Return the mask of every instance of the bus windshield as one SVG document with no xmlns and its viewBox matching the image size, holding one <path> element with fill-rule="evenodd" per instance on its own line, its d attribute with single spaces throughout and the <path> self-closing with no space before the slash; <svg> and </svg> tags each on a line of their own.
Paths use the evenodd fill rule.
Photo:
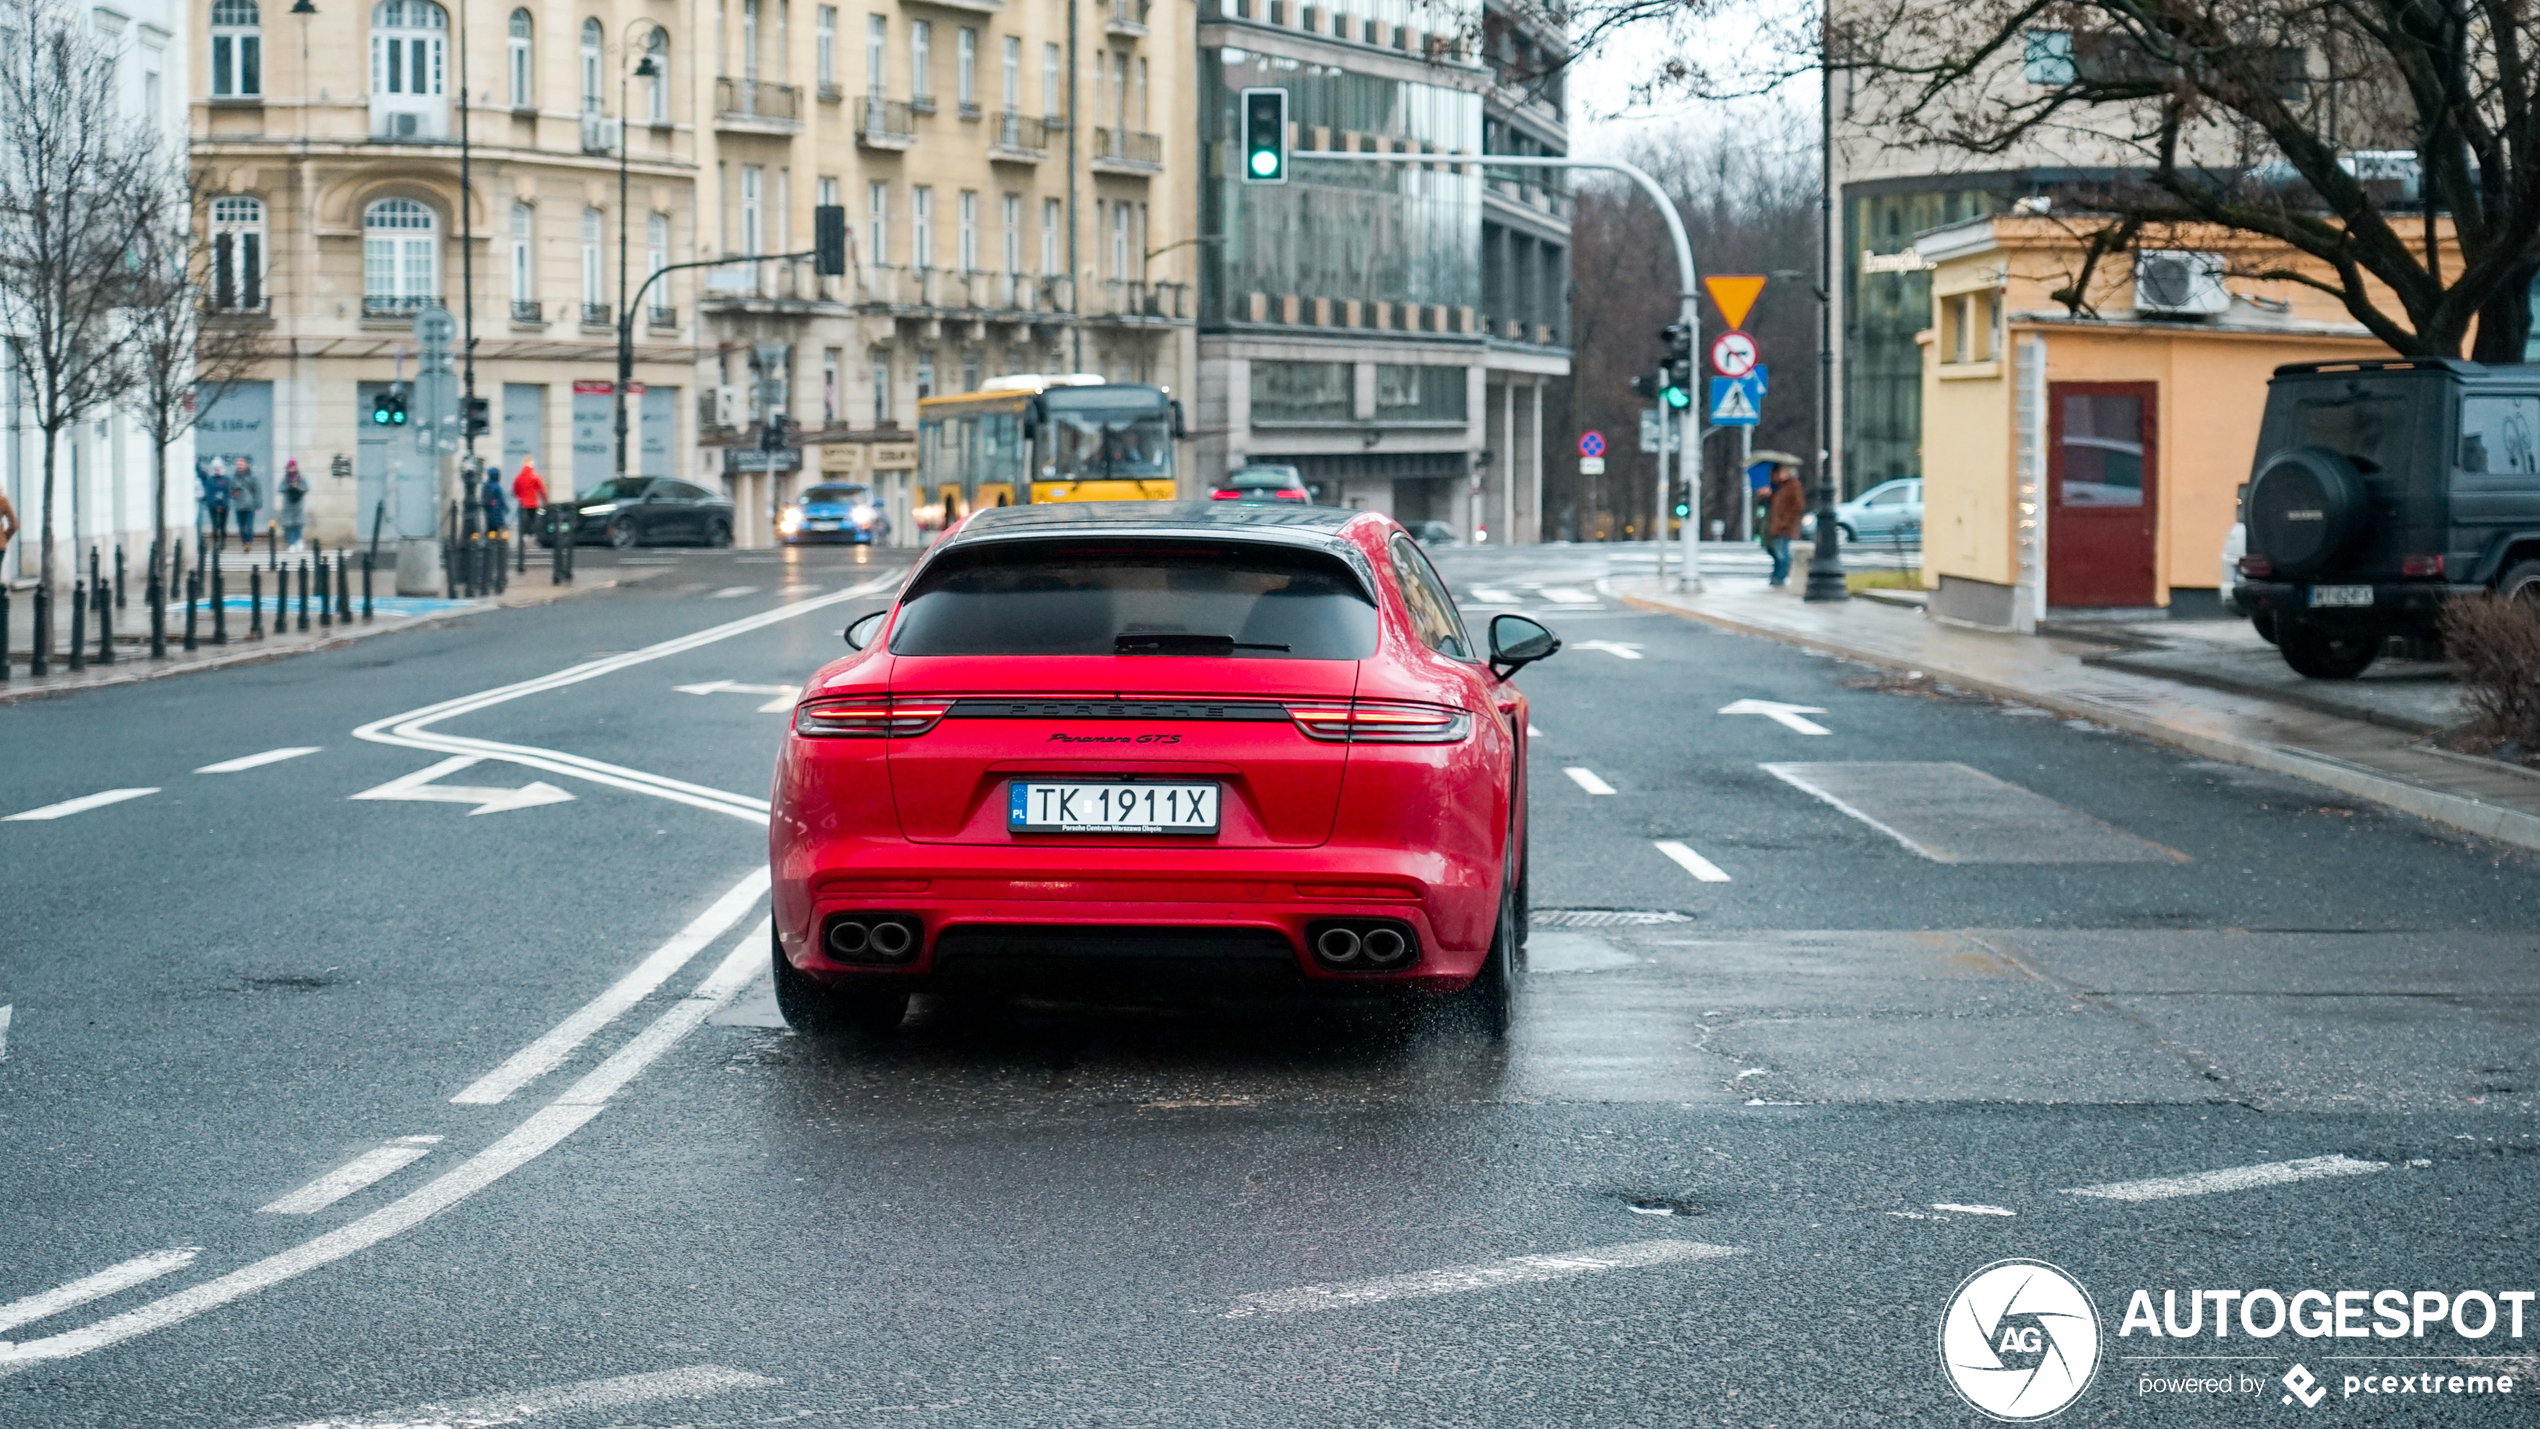
<svg viewBox="0 0 2540 1429">
<path fill-rule="evenodd" d="M 1052 464 L 1044 473 L 1043 480 L 1071 481 L 1117 479 L 1168 478 L 1173 475 L 1170 421 L 1164 412 L 1126 408 L 1061 409 L 1049 413 Z"/>
</svg>

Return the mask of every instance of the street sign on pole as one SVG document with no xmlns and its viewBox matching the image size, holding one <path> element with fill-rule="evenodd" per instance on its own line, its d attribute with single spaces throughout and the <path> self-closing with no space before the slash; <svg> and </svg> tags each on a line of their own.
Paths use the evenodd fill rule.
<svg viewBox="0 0 2540 1429">
<path fill-rule="evenodd" d="M 1599 457 L 1580 457 L 1578 468 L 1582 476 L 1595 476 L 1604 474 L 1606 467 L 1605 458 Z"/>
<path fill-rule="evenodd" d="M 1606 442 L 1601 432 L 1591 430 L 1583 433 L 1578 440 L 1578 452 L 1583 459 L 1593 459 L 1602 458 L 1606 451 Z"/>
<path fill-rule="evenodd" d="M 1750 374 L 1742 377 L 1714 377 L 1710 383 L 1710 423 L 1716 427 L 1753 426 L 1759 421 L 1763 384 L 1758 376 Z"/>
<path fill-rule="evenodd" d="M 1710 359 L 1715 372 L 1722 377 L 1735 378 L 1744 377 L 1755 368 L 1760 358 L 1758 345 L 1752 336 L 1740 330 L 1731 330 L 1718 336 L 1710 347 Z"/>
<path fill-rule="evenodd" d="M 1767 277 L 1759 275 L 1715 275 L 1704 277 L 1703 284 L 1731 329 L 1742 329 L 1755 301 L 1767 283 Z"/>
<path fill-rule="evenodd" d="M 1665 425 L 1659 408 L 1640 408 L 1639 419 L 1639 450 L 1644 453 L 1656 453 L 1660 451 L 1661 432 Z M 1675 450 L 1676 437 L 1671 433 L 1667 438 L 1669 452 Z"/>
</svg>

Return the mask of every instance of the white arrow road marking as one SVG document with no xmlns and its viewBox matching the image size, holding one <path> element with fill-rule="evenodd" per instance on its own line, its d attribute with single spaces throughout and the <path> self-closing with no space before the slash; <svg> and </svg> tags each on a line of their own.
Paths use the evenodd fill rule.
<svg viewBox="0 0 2540 1429">
<path fill-rule="evenodd" d="M 1616 793 L 1616 789 L 1591 770 L 1583 767 L 1568 767 L 1563 771 L 1572 781 L 1590 795 L 1612 795 Z"/>
<path fill-rule="evenodd" d="M 1729 875 L 1684 843 L 1677 841 L 1657 841 L 1654 846 L 1665 856 L 1683 868 L 1699 881 L 1711 883 L 1724 883 L 1732 881 Z"/>
<path fill-rule="evenodd" d="M 115 1293 L 188 1266 L 199 1253 L 200 1247 L 181 1247 L 145 1255 L 71 1282 L 0 1307 L 0 1333 Z M 6 1342 L 0 1340 L 0 1349 L 5 1349 Z"/>
<path fill-rule="evenodd" d="M 1830 729 L 1800 716 L 1826 712 L 1823 708 L 1803 706 L 1751 699 L 1741 699 L 1719 709 L 1719 715 L 1736 715 L 1751 714 L 1762 715 L 1800 734 L 1818 736 L 1829 735 Z"/>
<path fill-rule="evenodd" d="M 678 692 L 702 695 L 721 693 L 763 694 L 777 696 L 756 708 L 758 713 L 778 713 L 793 710 L 800 687 L 789 685 L 748 684 L 726 680 L 672 687 Z"/>
<path fill-rule="evenodd" d="M 456 1429 L 512 1425 L 544 1416 L 612 1409 L 679 1398 L 702 1398 L 710 1395 L 777 1386 L 781 1381 L 719 1366 L 705 1365 L 674 1370 L 587 1381 L 457 1401 L 419 1405 L 368 1418 L 337 1417 L 269 1426 L 265 1429 Z"/>
<path fill-rule="evenodd" d="M 1585 650 L 1595 650 L 1610 654 L 1624 660 L 1635 661 L 1643 659 L 1642 648 L 1638 643 L 1609 641 L 1600 639 L 1574 642 L 1566 648 Z"/>
<path fill-rule="evenodd" d="M 443 1139 L 437 1135 L 406 1136 L 373 1149 L 258 1209 L 263 1214 L 311 1214 L 382 1179 L 429 1154 L 432 1147 Z"/>
<path fill-rule="evenodd" d="M 199 774 L 223 774 L 241 772 L 318 752 L 321 746 L 280 748 L 203 766 L 193 771 Z"/>
<path fill-rule="evenodd" d="M 161 791 L 156 787 L 109 790 L 13 814 L 0 821 L 40 821 L 57 819 L 120 802 L 154 794 Z"/>
<path fill-rule="evenodd" d="M 468 812 L 472 816 L 574 800 L 574 795 L 539 780 L 515 789 L 435 784 L 435 780 L 482 762 L 482 756 L 464 755 L 452 757 L 413 773 L 347 797 L 352 800 L 389 800 L 460 803 L 478 805 Z"/>
<path fill-rule="evenodd" d="M 605 1108 L 607 1101 L 747 985 L 766 974 L 770 923 L 762 918 L 697 988 L 556 1098 L 485 1149 L 397 1201 L 303 1243 L 157 1300 L 79 1329 L 0 1348 L 0 1378 L 46 1362 L 78 1357 L 178 1323 L 338 1261 L 424 1222 L 554 1148 Z"/>
<path fill-rule="evenodd" d="M 1531 738 L 1540 738 L 1544 737 L 1543 732 L 1529 721 L 1526 727 L 1526 734 Z"/>
<path fill-rule="evenodd" d="M 1263 1313 L 1282 1313 L 1345 1308 L 1393 1300 L 1499 1288 L 1506 1285 L 1559 1280 L 1606 1271 L 1719 1258 L 1741 1253 L 1741 1249 L 1683 1240 L 1652 1240 L 1597 1248 L 1561 1255 L 1520 1256 L 1482 1264 L 1395 1275 L 1355 1282 L 1311 1286 L 1243 1295 L 1221 1318 L 1244 1318 Z"/>
<path fill-rule="evenodd" d="M 2313 1179 L 2368 1174 L 2388 1169 L 2388 1164 L 2336 1154 L 2276 1163 L 2267 1163 L 2188 1175 L 2065 1189 L 2064 1194 L 2127 1202 L 2136 1202 L 2242 1190 Z"/>
</svg>

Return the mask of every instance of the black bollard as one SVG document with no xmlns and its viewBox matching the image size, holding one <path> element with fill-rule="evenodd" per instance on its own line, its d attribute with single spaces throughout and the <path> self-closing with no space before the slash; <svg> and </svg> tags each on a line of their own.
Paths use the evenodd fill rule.
<svg viewBox="0 0 2540 1429">
<path fill-rule="evenodd" d="M 200 583 L 200 571 L 190 571 L 185 574 L 185 617 L 183 649 L 188 652 L 194 652 L 199 648 L 197 632 L 197 605 Z"/>
<path fill-rule="evenodd" d="M 250 625 L 246 638 L 252 640 L 263 638 L 262 569 L 251 566 L 250 571 L 251 583 L 250 598 L 251 602 Z"/>
<path fill-rule="evenodd" d="M 307 633 L 310 629 L 309 599 L 310 595 L 310 570 L 308 561 L 304 558 L 298 568 L 298 605 L 296 630 L 301 633 Z"/>
<path fill-rule="evenodd" d="M 69 659 L 69 668 L 75 672 L 84 670 L 86 664 L 85 647 L 85 622 L 88 602 L 85 581 L 75 579 L 73 595 L 74 603 L 72 617 Z"/>
<path fill-rule="evenodd" d="M 333 577 L 322 555 L 316 565 L 318 604 L 318 619 L 321 629 L 331 629 L 334 623 L 333 612 Z"/>
<path fill-rule="evenodd" d="M 10 596 L 5 582 L 0 582 L 0 683 L 6 683 L 12 676 L 9 648 Z"/>
<path fill-rule="evenodd" d="M 335 606 L 340 623 L 351 624 L 351 615 L 349 592 L 349 573 L 346 563 L 346 553 L 339 551 L 335 556 L 336 584 Z"/>
<path fill-rule="evenodd" d="M 281 571 L 279 564 L 279 532 L 277 524 L 268 523 L 269 567 L 279 575 Z"/>
<path fill-rule="evenodd" d="M 213 625 L 212 644 L 225 646 L 228 642 L 226 627 L 225 578 L 216 554 L 209 568 L 209 598 Z"/>
<path fill-rule="evenodd" d="M 95 606 L 97 622 L 97 643 L 96 662 L 100 664 L 112 664 L 115 658 L 112 641 L 112 622 L 116 592 L 101 584 L 92 587 L 92 600 Z"/>
<path fill-rule="evenodd" d="M 114 606 L 118 611 L 126 608 L 126 559 L 124 550 L 119 543 L 116 549 L 114 592 Z"/>
<path fill-rule="evenodd" d="M 363 564 L 364 575 L 363 584 L 362 619 L 366 623 L 373 619 L 373 587 L 374 551 L 364 553 Z"/>
<path fill-rule="evenodd" d="M 151 619 L 150 659 L 160 659 L 166 656 L 166 587 L 163 583 L 160 540 L 154 540 L 149 576 L 145 596 Z"/>
<path fill-rule="evenodd" d="M 275 571 L 274 603 L 270 633 L 277 636 L 289 633 L 290 568 L 280 568 Z"/>
<path fill-rule="evenodd" d="M 51 599 L 49 587 L 40 583 L 36 588 L 31 607 L 33 616 L 30 653 L 31 659 L 30 673 L 35 677 L 49 674 L 51 643 L 50 635 Z"/>
</svg>

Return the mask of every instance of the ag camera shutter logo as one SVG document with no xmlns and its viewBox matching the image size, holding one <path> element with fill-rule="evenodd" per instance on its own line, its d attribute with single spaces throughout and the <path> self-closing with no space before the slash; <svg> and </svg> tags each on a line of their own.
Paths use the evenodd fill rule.
<svg viewBox="0 0 2540 1429">
<path fill-rule="evenodd" d="M 2077 1401 L 2093 1381 L 2100 1357 L 2100 1324 L 2092 1300 L 2080 1284 L 2060 1269 L 2039 1260 L 2013 1259 L 1988 1264 L 1965 1279 L 1948 1302 L 1939 1336 L 1941 1363 L 1953 1387 L 1967 1404 L 1991 1418 L 2007 1422 L 2032 1422 L 2051 1418 Z"/>
</svg>

